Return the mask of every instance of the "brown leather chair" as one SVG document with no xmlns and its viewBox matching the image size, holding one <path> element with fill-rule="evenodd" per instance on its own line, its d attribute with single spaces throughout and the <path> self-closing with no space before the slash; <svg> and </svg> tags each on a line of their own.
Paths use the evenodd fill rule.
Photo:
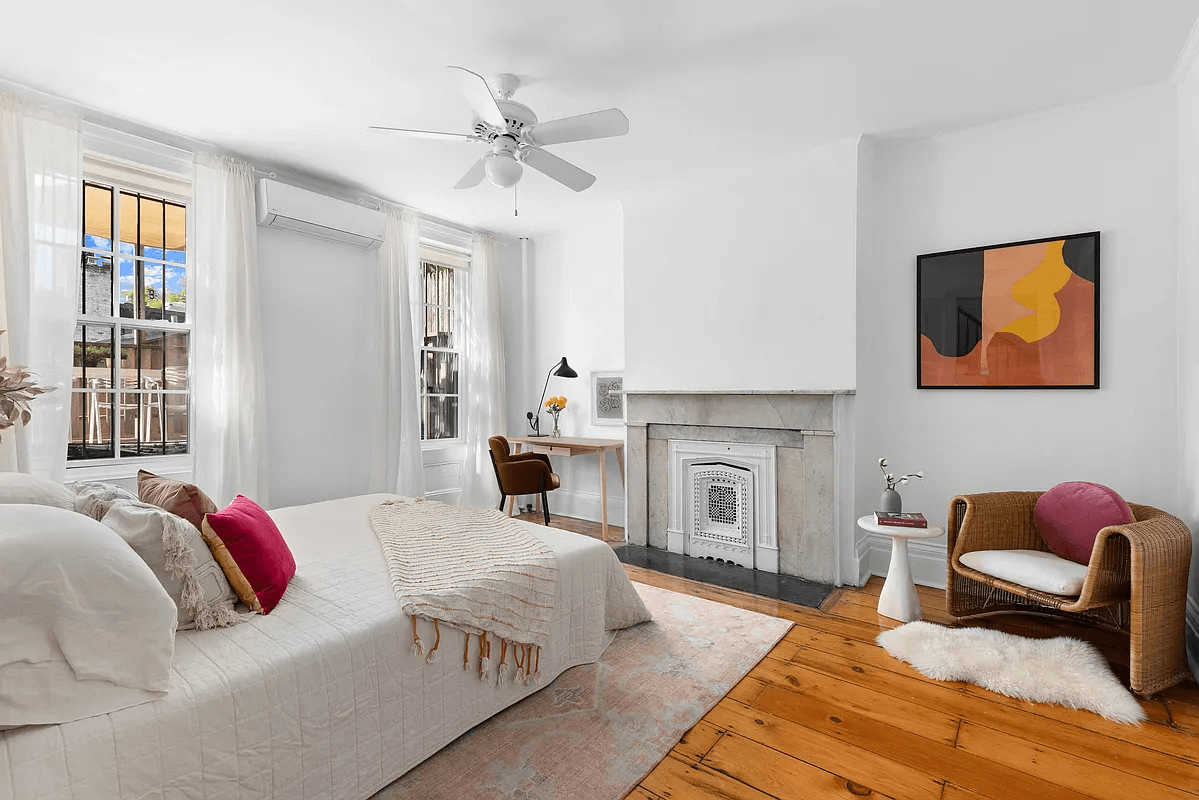
<svg viewBox="0 0 1199 800">
<path fill-rule="evenodd" d="M 492 436 L 488 441 L 492 461 L 501 495 L 499 510 L 503 509 L 508 496 L 535 494 L 540 494 L 545 524 L 549 526 L 550 520 L 547 492 L 559 488 L 561 480 L 552 470 L 548 456 L 536 453 L 511 454 L 509 443 L 503 436 Z"/>
</svg>

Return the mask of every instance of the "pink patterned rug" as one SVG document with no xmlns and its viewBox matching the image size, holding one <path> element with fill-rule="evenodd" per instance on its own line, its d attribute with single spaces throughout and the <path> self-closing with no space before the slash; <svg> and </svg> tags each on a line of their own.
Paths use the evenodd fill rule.
<svg viewBox="0 0 1199 800">
<path fill-rule="evenodd" d="M 620 632 L 598 663 L 569 669 L 547 687 L 484 722 L 375 795 L 371 800 L 532 800 L 562 798 L 573 800 L 619 800 L 638 783 L 696 722 L 760 661 L 791 627 L 791 622 L 641 584 L 635 584 L 655 620 Z"/>
</svg>

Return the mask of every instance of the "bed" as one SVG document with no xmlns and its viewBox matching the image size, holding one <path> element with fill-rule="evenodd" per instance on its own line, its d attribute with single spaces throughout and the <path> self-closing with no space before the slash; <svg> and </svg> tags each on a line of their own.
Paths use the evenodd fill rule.
<svg viewBox="0 0 1199 800">
<path fill-rule="evenodd" d="M 256 616 L 236 627 L 177 633 L 170 692 L 165 698 L 104 715 L 59 725 L 31 726 L 0 732 L 0 800 L 181 797 L 210 799 L 364 800 L 469 729 L 545 685 L 487 686 L 458 657 L 431 664 L 411 653 L 411 628 L 391 589 L 386 562 L 368 520 L 369 510 L 393 495 L 367 495 L 271 511 L 296 559 L 298 571 L 279 605 L 269 616 Z M 545 684 L 570 667 L 596 661 L 613 638 L 612 631 L 645 620 L 649 616 L 611 549 L 604 542 L 563 531 L 522 523 L 556 553 L 560 576 L 555 614 L 541 666 Z M 462 648 L 462 634 L 449 632 L 446 646 Z"/>
</svg>

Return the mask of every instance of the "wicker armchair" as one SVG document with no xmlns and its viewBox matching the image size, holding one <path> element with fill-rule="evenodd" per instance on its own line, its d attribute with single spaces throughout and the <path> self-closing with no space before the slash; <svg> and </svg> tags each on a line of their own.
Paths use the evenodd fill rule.
<svg viewBox="0 0 1199 800">
<path fill-rule="evenodd" d="M 958 618 L 1001 612 L 1027 612 L 1053 615 L 1111 630 L 1128 630 L 1130 637 L 1130 689 L 1144 697 L 1165 690 L 1190 676 L 1184 649 L 1186 593 L 1192 542 L 1188 528 L 1180 519 L 1149 506 L 1130 504 L 1136 523 L 1102 528 L 1097 537 L 1081 594 L 1075 598 L 1038 591 L 973 570 L 960 562 L 961 554 L 980 550 L 1023 549 L 1049 551 L 1034 522 L 1033 511 L 1041 492 L 1001 492 L 958 496 L 951 500 L 948 515 L 948 562 L 947 611 Z"/>
</svg>

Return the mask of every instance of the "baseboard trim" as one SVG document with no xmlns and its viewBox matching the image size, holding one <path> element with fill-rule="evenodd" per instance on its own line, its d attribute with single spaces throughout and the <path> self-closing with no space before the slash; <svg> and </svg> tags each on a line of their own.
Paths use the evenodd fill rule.
<svg viewBox="0 0 1199 800">
<path fill-rule="evenodd" d="M 946 588 L 946 544 L 940 540 L 908 540 L 909 561 L 914 581 L 918 584 L 940 589 Z M 865 551 L 859 558 L 859 573 L 867 577 L 873 575 L 886 576 L 890 562 L 891 548 L 891 537 L 869 531 L 858 544 L 859 551 Z"/>
<path fill-rule="evenodd" d="M 1186 636 L 1186 652 L 1189 665 L 1196 682 L 1199 683 L 1199 603 L 1194 596 L 1188 596 L 1187 600 L 1186 625 L 1187 629 Z"/>
<path fill-rule="evenodd" d="M 551 515 L 562 515 L 595 522 L 601 522 L 601 499 L 599 494 L 563 489 L 559 489 L 548 493 Z M 609 525 L 624 527 L 626 508 L 624 497 L 613 497 L 610 493 L 607 504 Z M 523 505 L 534 502 L 533 495 L 517 497 L 518 505 Z"/>
<path fill-rule="evenodd" d="M 854 556 L 856 561 L 857 577 L 857 586 L 864 586 L 872 574 L 870 569 L 871 563 L 871 551 L 873 547 L 873 540 L 868 532 L 856 533 L 854 548 Z"/>
</svg>

